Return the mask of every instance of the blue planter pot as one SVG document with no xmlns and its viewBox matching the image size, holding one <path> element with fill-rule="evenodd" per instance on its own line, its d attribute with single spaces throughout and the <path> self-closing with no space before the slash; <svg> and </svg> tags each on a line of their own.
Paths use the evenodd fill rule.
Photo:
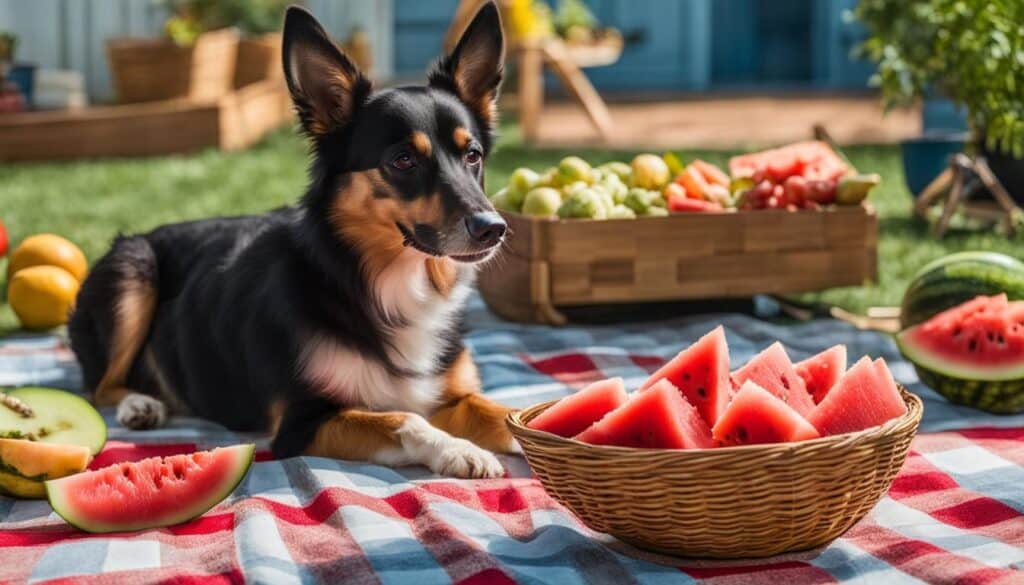
<svg viewBox="0 0 1024 585">
<path fill-rule="evenodd" d="M 26 105 L 32 106 L 33 101 L 36 66 L 25 64 L 14 64 L 7 70 L 6 79 L 16 85 L 20 93 L 24 96 Z"/>
<path fill-rule="evenodd" d="M 906 184 L 911 193 L 916 196 L 934 180 L 949 164 L 950 156 L 959 152 L 963 152 L 965 144 L 969 137 L 966 132 L 958 131 L 931 131 L 918 138 L 907 140 L 901 143 L 902 158 Z"/>
</svg>

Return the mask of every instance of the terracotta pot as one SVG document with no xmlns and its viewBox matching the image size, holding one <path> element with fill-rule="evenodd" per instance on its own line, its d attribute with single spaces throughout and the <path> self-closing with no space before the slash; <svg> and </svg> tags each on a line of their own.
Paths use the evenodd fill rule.
<svg viewBox="0 0 1024 585">
<path fill-rule="evenodd" d="M 282 44 L 282 37 L 280 33 L 267 33 L 262 35 L 251 37 L 244 37 L 239 41 L 233 86 L 239 88 L 259 81 L 283 79 L 283 72 L 281 60 Z"/>
<path fill-rule="evenodd" d="M 181 47 L 166 39 L 159 38 L 121 38 L 108 41 L 106 50 L 118 103 L 131 103 L 186 98 L 196 101 L 209 101 L 218 99 L 233 90 L 239 35 L 235 29 L 222 29 L 201 34 L 192 46 Z"/>
</svg>

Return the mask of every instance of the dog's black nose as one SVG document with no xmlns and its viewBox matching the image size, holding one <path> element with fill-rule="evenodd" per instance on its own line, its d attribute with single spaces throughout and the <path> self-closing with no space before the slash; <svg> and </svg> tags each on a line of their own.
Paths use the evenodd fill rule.
<svg viewBox="0 0 1024 585">
<path fill-rule="evenodd" d="M 492 246 L 498 243 L 504 235 L 507 229 L 507 225 L 500 215 L 494 212 L 485 212 L 470 215 L 465 218 L 465 222 L 470 236 L 477 242 L 486 246 Z"/>
</svg>

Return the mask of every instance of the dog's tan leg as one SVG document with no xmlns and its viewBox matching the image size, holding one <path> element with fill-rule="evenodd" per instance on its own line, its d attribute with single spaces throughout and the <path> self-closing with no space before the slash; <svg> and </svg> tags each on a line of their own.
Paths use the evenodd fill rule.
<svg viewBox="0 0 1024 585">
<path fill-rule="evenodd" d="M 342 459 L 364 460 L 391 466 L 417 464 L 426 466 L 436 473 L 463 478 L 477 478 L 500 477 L 504 472 L 501 463 L 489 452 L 464 439 L 457 438 L 433 426 L 417 414 L 397 412 L 376 412 L 353 409 L 347 409 L 340 412 L 320 426 L 313 440 L 306 449 L 305 454 Z"/>
<path fill-rule="evenodd" d="M 132 391 L 126 387 L 127 376 L 147 337 L 157 305 L 157 291 L 150 281 L 126 275 L 120 282 L 119 295 L 115 303 L 114 319 L 106 369 L 93 394 L 93 402 L 99 406 L 117 406 L 116 418 L 123 426 L 134 429 L 146 429 L 162 426 L 167 416 L 165 405 L 158 399 Z"/>
<path fill-rule="evenodd" d="M 466 439 L 486 449 L 500 453 L 516 452 L 520 450 L 509 431 L 504 419 L 512 409 L 494 402 L 480 393 L 480 381 L 478 371 L 468 350 L 464 350 L 445 374 L 445 385 L 444 404 L 430 416 L 430 423 L 454 436 Z"/>
</svg>

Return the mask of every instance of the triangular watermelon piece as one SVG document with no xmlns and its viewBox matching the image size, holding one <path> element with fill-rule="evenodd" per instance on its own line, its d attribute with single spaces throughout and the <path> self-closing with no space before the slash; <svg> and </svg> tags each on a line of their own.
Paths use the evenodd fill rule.
<svg viewBox="0 0 1024 585">
<path fill-rule="evenodd" d="M 805 416 L 813 410 L 815 406 L 802 378 L 796 372 L 793 365 L 781 343 L 775 342 L 752 359 L 744 366 L 732 373 L 732 384 L 734 388 L 741 388 L 746 381 L 752 381 L 790 405 L 800 416 Z"/>
<path fill-rule="evenodd" d="M 796 364 L 794 368 L 805 384 L 807 392 L 811 395 L 815 404 L 819 403 L 845 372 L 847 367 L 847 350 L 845 345 L 836 345 L 828 349 Z"/>
<path fill-rule="evenodd" d="M 616 377 L 592 383 L 574 394 L 561 399 L 527 424 L 528 428 L 549 432 L 564 437 L 572 437 L 583 431 L 610 412 L 625 403 L 628 398 L 622 378 Z"/>
<path fill-rule="evenodd" d="M 812 439 L 820 436 L 816 429 L 786 403 L 752 381 L 746 381 L 734 397 L 712 430 L 713 438 L 723 446 L 775 443 Z"/>
<path fill-rule="evenodd" d="M 713 425 L 728 403 L 731 392 L 729 381 L 729 352 L 723 327 L 719 326 L 682 351 L 648 378 L 640 387 L 641 392 L 651 387 L 662 379 L 666 379 L 679 389 L 684 398 L 697 408 L 704 420 L 709 426 Z"/>
<path fill-rule="evenodd" d="M 627 447 L 677 449 L 707 448 L 714 446 L 709 429 L 695 408 L 686 401 L 668 380 L 661 380 L 646 391 L 634 393 L 627 402 L 575 437 L 579 441 L 597 445 L 613 445 Z"/>
<path fill-rule="evenodd" d="M 906 411 L 906 405 L 884 361 L 880 360 L 873 363 L 868 357 L 863 357 L 845 374 L 808 417 L 809 422 L 823 435 L 831 435 L 857 431 L 880 425 L 893 418 L 903 415 Z"/>
</svg>

